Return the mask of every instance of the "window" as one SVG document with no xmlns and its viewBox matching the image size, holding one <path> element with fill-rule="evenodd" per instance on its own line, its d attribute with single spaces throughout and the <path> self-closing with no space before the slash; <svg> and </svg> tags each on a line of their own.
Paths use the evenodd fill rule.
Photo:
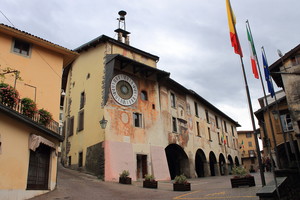
<svg viewBox="0 0 300 200">
<path fill-rule="evenodd" d="M 84 110 L 81 110 L 78 114 L 78 131 L 82 131 L 84 128 Z"/>
<path fill-rule="evenodd" d="M 84 107 L 85 103 L 85 92 L 82 92 L 80 96 L 80 109 L 82 109 Z"/>
<path fill-rule="evenodd" d="M 142 91 L 141 94 L 141 99 L 145 101 L 149 100 L 148 99 L 147 92 L 146 91 Z"/>
<path fill-rule="evenodd" d="M 78 157 L 78 167 L 82 167 L 83 165 L 83 152 L 79 152 Z"/>
<path fill-rule="evenodd" d="M 248 143 L 249 148 L 250 147 L 252 147 L 252 142 L 250 140 Z"/>
<path fill-rule="evenodd" d="M 217 128 L 219 128 L 218 118 L 215 114 L 216 127 Z"/>
<path fill-rule="evenodd" d="M 280 115 L 281 124 L 284 132 L 292 131 L 293 129 L 292 118 L 291 120 L 290 114 L 282 114 L 284 115 Z"/>
<path fill-rule="evenodd" d="M 249 150 L 248 153 L 249 153 L 249 157 L 255 157 L 255 153 L 254 150 Z"/>
<path fill-rule="evenodd" d="M 177 121 L 175 117 L 172 117 L 172 130 L 173 132 L 177 132 Z"/>
<path fill-rule="evenodd" d="M 199 116 L 198 111 L 198 106 L 196 102 L 194 102 L 195 111 L 195 115 L 198 117 Z"/>
<path fill-rule="evenodd" d="M 208 110 L 205 110 L 206 118 L 207 123 L 210 123 L 209 119 L 209 115 Z"/>
<path fill-rule="evenodd" d="M 251 138 L 252 136 L 251 132 L 247 132 L 246 134 L 246 138 Z"/>
<path fill-rule="evenodd" d="M 199 122 L 196 122 L 197 134 L 197 136 L 201 136 L 200 133 L 200 131 Z"/>
<path fill-rule="evenodd" d="M 72 136 L 74 133 L 74 116 L 73 116 L 69 118 L 68 121 L 68 131 L 67 129 L 68 136 Z"/>
<path fill-rule="evenodd" d="M 231 124 L 232 135 L 234 136 L 235 135 L 234 132 L 234 128 Z"/>
<path fill-rule="evenodd" d="M 88 73 L 86 79 L 89 79 L 90 77 L 90 73 Z"/>
<path fill-rule="evenodd" d="M 171 93 L 171 107 L 175 108 L 176 106 L 175 98 L 175 94 L 173 93 Z"/>
<path fill-rule="evenodd" d="M 227 125 L 225 120 L 224 122 L 224 127 L 226 133 L 227 131 Z"/>
<path fill-rule="evenodd" d="M 218 141 L 221 146 L 221 141 L 220 134 L 221 133 L 217 132 L 218 137 Z"/>
<path fill-rule="evenodd" d="M 229 143 L 228 136 L 226 136 L 227 145 L 229 148 Z"/>
<path fill-rule="evenodd" d="M 17 39 L 14 41 L 13 52 L 23 55 L 28 56 L 29 56 L 30 52 L 30 44 L 24 41 L 18 40 Z"/>
<path fill-rule="evenodd" d="M 210 128 L 208 126 L 208 131 L 209 141 L 212 141 Z"/>
<path fill-rule="evenodd" d="M 142 114 L 138 113 L 133 113 L 133 115 L 134 127 L 142 127 Z"/>
</svg>

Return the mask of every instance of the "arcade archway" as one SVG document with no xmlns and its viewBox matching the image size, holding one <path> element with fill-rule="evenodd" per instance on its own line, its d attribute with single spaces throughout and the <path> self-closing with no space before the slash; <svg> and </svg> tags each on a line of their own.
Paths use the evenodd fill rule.
<svg viewBox="0 0 300 200">
<path fill-rule="evenodd" d="M 187 176 L 188 177 L 190 176 L 189 169 L 189 164 L 188 157 L 184 151 L 179 145 L 175 144 L 169 144 L 165 149 L 167 159 L 168 163 L 169 170 L 171 178 L 172 179 L 176 178 L 175 177 L 175 176 L 183 174 Z"/>
<path fill-rule="evenodd" d="M 198 177 L 204 177 L 205 175 L 205 165 L 207 164 L 207 160 L 205 156 L 205 153 L 202 151 L 204 150 L 198 149 L 195 156 L 195 166 L 196 172 Z"/>
<path fill-rule="evenodd" d="M 211 151 L 209 155 L 209 160 L 210 170 L 211 176 L 215 176 L 216 174 L 215 170 L 216 170 L 215 166 L 217 165 L 217 160 L 215 154 Z"/>
<path fill-rule="evenodd" d="M 226 163 L 224 155 L 221 153 L 220 152 L 219 159 L 219 163 L 220 173 L 221 175 L 225 175 L 226 169 Z"/>
</svg>

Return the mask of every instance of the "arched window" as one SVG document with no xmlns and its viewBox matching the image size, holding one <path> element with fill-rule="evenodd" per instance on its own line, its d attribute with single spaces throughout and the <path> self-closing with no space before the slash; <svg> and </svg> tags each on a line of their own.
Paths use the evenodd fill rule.
<svg viewBox="0 0 300 200">
<path fill-rule="evenodd" d="M 147 101 L 148 99 L 147 92 L 145 91 L 141 91 L 141 99 Z"/>
</svg>

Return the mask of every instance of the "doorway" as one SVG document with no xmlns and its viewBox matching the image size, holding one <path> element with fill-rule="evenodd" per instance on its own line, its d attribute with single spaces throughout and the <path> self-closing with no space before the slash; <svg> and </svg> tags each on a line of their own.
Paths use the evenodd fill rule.
<svg viewBox="0 0 300 200">
<path fill-rule="evenodd" d="M 148 172 L 147 165 L 147 155 L 137 154 L 137 179 L 143 179 Z"/>
</svg>

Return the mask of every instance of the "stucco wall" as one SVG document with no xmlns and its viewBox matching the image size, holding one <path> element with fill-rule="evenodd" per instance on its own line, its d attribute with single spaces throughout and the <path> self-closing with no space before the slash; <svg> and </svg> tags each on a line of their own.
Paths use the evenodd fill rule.
<svg viewBox="0 0 300 200">
<path fill-rule="evenodd" d="M 12 51 L 13 38 L 9 36 L 0 33 L 0 41 L 1 45 L 0 47 L 1 57 L 0 61 L 1 69 L 4 69 L 8 67 L 20 71 L 20 76 L 23 80 L 18 80 L 16 84 L 16 88 L 19 92 L 21 98 L 28 97 L 34 100 L 35 94 L 35 88 L 24 85 L 28 84 L 36 87 L 36 102 L 38 108 L 43 108 L 51 112 L 55 121 L 58 121 L 59 117 L 59 107 L 61 88 L 61 80 L 63 63 L 63 59 L 62 55 L 58 54 L 36 45 L 31 45 L 31 54 L 27 57 L 17 54 Z M 5 82 L 13 86 L 15 80 L 15 76 L 11 74 L 6 76 Z M 51 103 L 48 101 L 51 100 Z"/>
<path fill-rule="evenodd" d="M 39 133 L 32 129 L 28 127 L 24 124 L 17 121 L 0 113 L 0 128 L 1 142 L 0 165 L 0 186 L 1 190 L 0 195 L 0 199 L 18 199 L 29 198 L 34 196 L 46 192 L 44 191 L 38 191 L 38 190 L 34 192 L 26 190 L 27 185 L 27 181 L 29 161 L 30 150 L 29 149 L 29 140 L 30 134 L 35 134 L 39 135 Z M 57 164 L 57 156 L 53 148 L 50 157 L 49 176 L 49 180 L 48 185 L 50 190 L 54 189 L 56 184 Z M 44 135 L 42 136 L 51 141 L 51 139 Z M 52 141 L 58 146 L 58 142 Z"/>
</svg>

